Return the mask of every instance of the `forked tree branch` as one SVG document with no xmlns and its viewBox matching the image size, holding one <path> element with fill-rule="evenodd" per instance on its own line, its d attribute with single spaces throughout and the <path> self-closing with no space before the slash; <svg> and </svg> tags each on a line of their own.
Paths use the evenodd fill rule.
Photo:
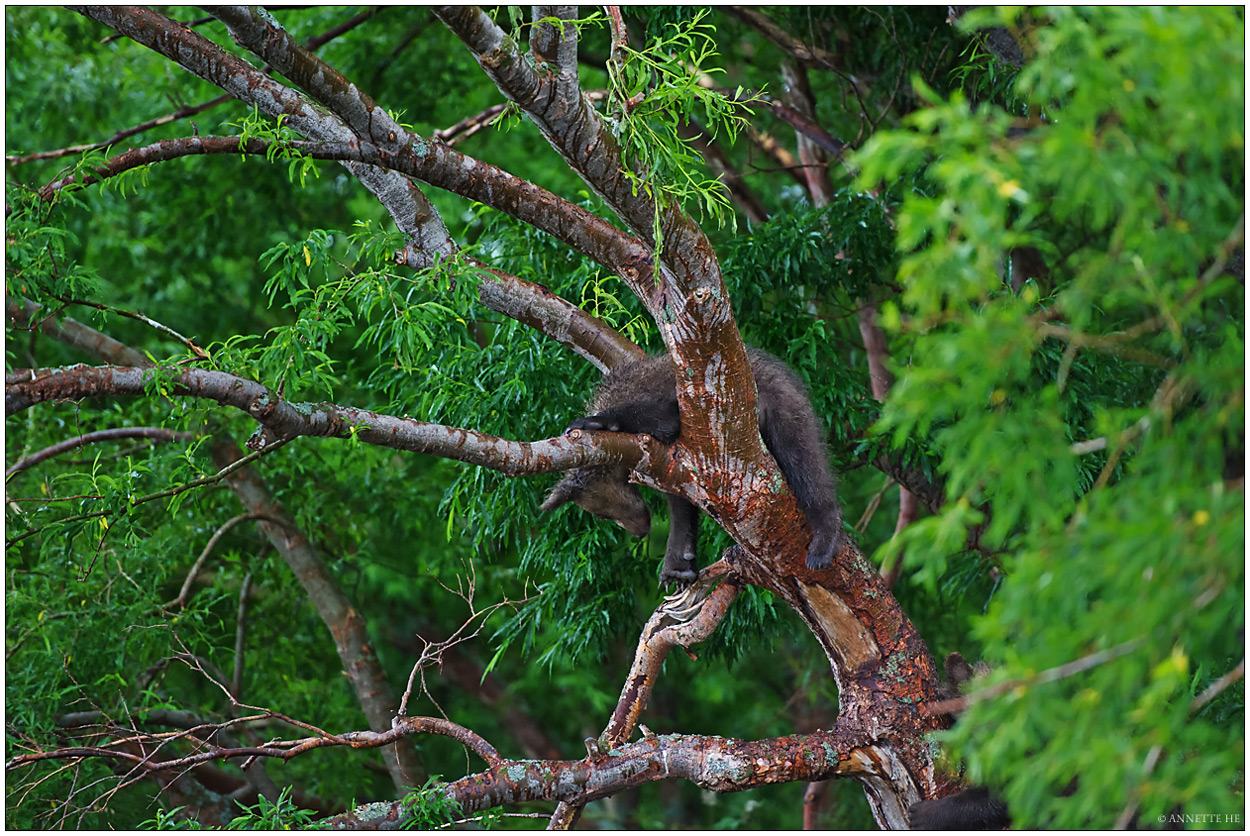
<svg viewBox="0 0 1250 836">
<path fill-rule="evenodd" d="M 655 611 L 641 632 L 633 662 L 611 720 L 594 745 L 614 749 L 626 744 L 632 735 L 638 720 L 647 704 L 664 661 L 674 647 L 688 647 L 706 640 L 721 622 L 728 609 L 741 590 L 741 584 L 729 574 L 730 566 L 723 560 L 702 571 L 694 584 L 688 590 L 666 599 Z M 579 804 L 560 802 L 547 825 L 549 830 L 567 830 L 573 827 L 584 808 Z M 652 736 L 644 726 L 644 737 Z M 594 751 L 589 739 L 586 744 Z"/>
<path fill-rule="evenodd" d="M 283 117 L 283 124 L 317 141 L 350 142 L 356 135 L 338 119 L 317 108 L 308 98 L 271 78 L 202 36 L 182 28 L 168 18 L 142 7 L 70 6 L 69 8 L 112 28 L 169 59 L 195 75 L 219 87 L 246 104 L 255 106 L 270 118 Z M 384 172 L 356 163 L 345 163 L 350 172 L 371 191 L 387 209 L 399 228 L 432 263 L 436 257 L 448 257 L 455 248 L 440 216 L 410 180 L 394 172 Z"/>
<path fill-rule="evenodd" d="M 683 779 L 711 792 L 736 792 L 774 784 L 862 774 L 868 762 L 853 755 L 860 748 L 856 740 L 835 730 L 820 732 L 754 741 L 698 735 L 649 735 L 640 741 L 608 751 L 598 751 L 579 761 L 511 761 L 449 783 L 442 791 L 459 802 L 465 815 L 495 806 L 535 801 L 557 801 L 579 806 L 637 787 L 662 780 Z M 400 822 L 405 817 L 402 802 L 374 804 L 328 820 L 327 826 L 337 829 L 371 829 Z"/>
<path fill-rule="evenodd" d="M 118 131 L 108 139 L 100 142 L 83 144 L 55 150 L 19 156 L 7 156 L 6 162 L 14 166 L 34 161 L 57 158 L 110 147 L 123 140 L 160 126 L 191 117 L 211 108 L 234 99 L 233 95 L 223 94 L 201 104 L 181 107 L 173 112 Z M 308 50 L 315 50 L 359 26 L 381 11 L 381 7 L 371 7 L 321 34 L 307 39 L 305 45 Z M 197 20 L 196 23 L 211 22 L 216 18 L 208 17 Z M 120 34 L 104 39 L 103 43 L 119 38 Z M 265 66 L 261 71 L 267 73 L 272 71 Z"/>
</svg>

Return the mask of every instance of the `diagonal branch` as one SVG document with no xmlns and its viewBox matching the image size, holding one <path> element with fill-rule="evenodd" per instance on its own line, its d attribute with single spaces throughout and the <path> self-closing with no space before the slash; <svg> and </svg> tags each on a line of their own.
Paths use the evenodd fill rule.
<svg viewBox="0 0 1250 836">
<path fill-rule="evenodd" d="M 597 742 L 599 746 L 615 749 L 627 743 L 648 701 L 665 659 L 675 646 L 687 647 L 705 640 L 720 623 L 742 587 L 734 577 L 726 577 L 730 567 L 724 560 L 704 569 L 694 585 L 680 594 L 668 597 L 655 611 L 641 632 L 632 665 L 611 720 Z M 569 830 L 577 822 L 583 806 L 562 801 L 550 818 L 548 830 Z M 651 736 L 644 726 L 644 737 Z"/>
<path fill-rule="evenodd" d="M 313 139 L 334 142 L 351 142 L 356 135 L 338 119 L 321 111 L 304 96 L 271 78 L 202 36 L 182 28 L 168 18 L 141 7 L 71 6 L 69 8 L 114 29 L 135 41 L 163 55 L 195 75 L 219 87 L 246 104 L 252 105 L 271 118 L 283 117 L 283 123 Z M 398 227 L 429 260 L 428 267 L 439 256 L 446 257 L 454 251 L 454 245 L 440 215 L 411 182 L 399 174 L 382 172 L 354 163 L 346 163 L 348 170 L 370 190 L 387 209 Z"/>
<path fill-rule="evenodd" d="M 730 6 L 727 11 L 762 34 L 782 50 L 808 65 L 820 65 L 835 69 L 840 64 L 836 55 L 820 48 L 806 44 L 793 36 L 761 12 L 752 7 Z"/>
</svg>

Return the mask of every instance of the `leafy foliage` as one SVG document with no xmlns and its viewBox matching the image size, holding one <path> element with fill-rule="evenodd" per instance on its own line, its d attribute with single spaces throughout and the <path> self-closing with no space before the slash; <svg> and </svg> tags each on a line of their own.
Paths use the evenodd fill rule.
<svg viewBox="0 0 1250 836">
<path fill-rule="evenodd" d="M 745 95 L 740 87 L 732 97 L 708 88 L 707 79 L 723 71 L 707 65 L 716 58 L 715 27 L 707 21 L 707 11 L 699 10 L 689 20 L 671 21 L 639 51 L 624 43 L 618 46 L 619 54 L 608 61 L 610 87 L 609 116 L 622 145 L 626 159 L 636 163 L 640 171 L 625 170 L 637 193 L 643 190 L 656 204 L 653 240 L 662 244 L 660 223 L 667 205 L 685 206 L 691 202 L 720 226 L 734 220 L 726 186 L 703 172 L 701 156 L 680 132 L 681 125 L 689 123 L 692 113 L 702 115 L 704 128 L 711 139 L 721 135 L 731 144 L 748 120 L 746 112 L 752 103 L 763 101 L 762 91 Z"/>
<path fill-rule="evenodd" d="M 1228 722 L 1245 700 L 1240 685 L 1220 696 L 1223 708 L 1195 711 L 1193 700 L 1240 657 L 1244 586 L 1244 494 L 1227 480 L 1229 463 L 1244 450 L 1244 291 L 1224 270 L 1243 230 L 1243 77 L 1226 69 L 1243 64 L 1240 17 L 1230 10 L 1103 10 L 1055 10 L 1030 41 L 1036 56 L 1020 73 L 1013 91 L 1048 117 L 1020 132 L 1009 114 L 988 106 L 972 111 L 959 93 L 909 117 L 909 131 L 878 135 L 862 155 L 865 180 L 892 179 L 921 164 L 931 191 L 905 193 L 897 218 L 904 294 L 886 318 L 914 347 L 883 417 L 897 440 L 928 434 L 940 452 L 949 503 L 942 513 L 912 526 L 896 544 L 934 585 L 971 525 L 980 528 L 979 544 L 1008 575 L 975 634 L 1001 681 L 1023 680 L 1098 652 L 1127 651 L 1079 676 L 1016 688 L 1007 698 L 975 704 L 952 734 L 973 778 L 1002 784 L 1017 821 L 1047 828 L 1111 827 L 1126 808 L 1150 823 L 1174 808 L 1232 810 L 1245 730 L 1240 720 Z M 1045 253 L 1046 274 L 1005 287 L 998 267 L 1028 246 Z"/>
<path fill-rule="evenodd" d="M 1244 790 L 1244 684 L 1211 688 L 1244 656 L 1244 276 L 1234 275 L 1244 231 L 1244 20 L 1236 9 L 979 10 L 960 25 L 1002 25 L 1025 40 L 1029 61 L 1017 72 L 1000 65 L 930 8 L 791 7 L 767 12 L 786 31 L 837 58 L 809 67 L 818 122 L 859 153 L 833 169 L 836 200 L 816 211 L 788 167 L 761 149 L 791 137 L 764 109 L 745 111 L 700 81 L 718 67 L 737 101 L 777 86 L 786 51 L 732 15 L 666 6 L 626 13 L 648 38 L 622 62 L 580 67 L 584 88 L 609 87 L 607 111 L 652 195 L 705 212 L 743 336 L 794 366 L 827 423 L 841 499 L 866 554 L 906 562 L 895 593 L 938 657 L 953 649 L 991 662 L 1006 694 L 974 704 L 945 739 L 951 766 L 1005 794 L 1020 825 L 1109 828 L 1128 809 L 1145 825 L 1170 812 L 1236 812 Z M 6 186 L 6 292 L 44 306 L 42 316 L 78 318 L 165 364 L 191 363 L 260 381 L 295 403 L 322 400 L 520 439 L 553 437 L 583 407 L 596 375 L 553 342 L 480 303 L 481 274 L 457 257 L 418 275 L 393 263 L 404 242 L 375 200 L 338 168 L 291 153 L 287 130 L 233 101 L 194 115 L 197 130 L 274 139 L 272 159 L 186 158 L 43 201 L 39 188 L 97 165 L 123 146 L 193 133 L 181 118 L 104 147 L 12 164 Z M 177 443 L 102 442 L 50 459 L 6 479 L 6 742 L 9 755 L 58 741 L 67 712 L 145 719 L 161 708 L 223 721 L 235 708 L 202 672 L 239 670 L 241 699 L 337 731 L 365 726 L 330 637 L 301 585 L 248 520 L 205 548 L 240 506 L 214 485 L 210 439 L 246 439 L 255 422 L 206 402 L 171 398 L 159 382 L 147 398 L 46 403 L 6 420 L 7 463 L 95 429 L 154 427 L 193 435 Z M 555 476 L 517 478 L 350 441 L 298 439 L 253 464 L 369 624 L 370 640 L 392 684 L 405 682 L 423 645 L 470 623 L 477 629 L 414 694 L 408 712 L 449 716 L 520 757 L 515 714 L 532 721 L 566 757 L 603 727 L 641 623 L 652 610 L 666 527 L 657 496 L 654 533 L 641 543 L 573 508 L 542 518 L 536 509 Z M 17 155 L 99 141 L 220 92 L 67 10 L 11 6 L 6 11 L 6 153 Z M 748 591 L 695 659 L 671 656 L 647 712 L 652 729 L 761 738 L 831 725 L 838 703 L 827 665 L 801 623 L 767 593 Z M 457 42 L 420 7 L 385 7 L 318 53 L 427 136 L 500 103 L 499 93 Z M 458 197 L 427 190 L 466 255 L 551 289 L 654 352 L 661 346 L 640 305 L 613 277 L 543 233 Z M 153 813 L 154 786 L 136 784 L 91 807 L 64 804 L 77 788 L 113 778 L 105 765 L 85 761 L 80 771 L 9 775 L 9 827 L 181 827 L 194 807 Z M 587 809 L 591 823 L 625 827 L 795 827 L 803 787 L 783 786 L 719 797 L 682 785 Z M 271 777 L 330 808 L 395 795 L 374 751 L 335 749 L 268 765 Z M 607 214 L 530 126 L 464 136 L 458 148 Z M 697 116 L 771 216 L 751 229 L 724 222 L 726 197 L 677 130 Z M 897 491 L 872 464 L 886 454 L 915 467 L 945 491 L 946 505 L 894 537 Z M 869 301 L 881 309 L 896 381 L 887 403 L 872 400 L 857 314 Z M 84 362 L 85 355 L 40 335 L 8 330 L 8 369 Z M 306 827 L 312 819 L 284 795 L 248 806 L 231 827 Z M 405 796 L 416 825 L 437 827 L 461 816 L 433 782 Z M 356 13 L 322 7 L 275 12 L 296 39 L 320 35 Z M 462 747 L 437 737 L 420 743 L 428 773 L 464 774 Z M 830 826 L 869 826 L 864 793 L 842 781 Z M 610 55 L 606 27 L 582 26 L 583 56 Z M 706 559 L 730 544 L 709 519 L 700 542 Z M 195 342 L 208 357 L 130 315 L 136 311 Z M 182 606 L 170 606 L 201 553 L 207 557 Z M 1062 678 L 1044 675 L 1081 659 L 1090 666 Z M 219 25 L 196 29 L 233 50 Z"/>
</svg>

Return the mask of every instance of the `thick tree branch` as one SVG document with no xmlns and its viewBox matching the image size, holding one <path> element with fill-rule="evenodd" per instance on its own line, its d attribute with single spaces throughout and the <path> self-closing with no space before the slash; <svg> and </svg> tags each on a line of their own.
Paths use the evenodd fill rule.
<svg viewBox="0 0 1250 836">
<path fill-rule="evenodd" d="M 605 202 L 641 241 L 651 242 L 656 207 L 624 173 L 629 168 L 615 137 L 584 96 L 574 95 L 554 77 L 541 74 L 514 43 L 478 7 L 435 7 L 435 14 L 471 49 L 483 69 L 506 97 L 516 102 L 565 161 Z M 699 227 L 680 208 L 669 206 L 661 216 L 661 229 L 664 236 L 660 286 L 645 274 L 620 274 L 654 314 L 661 314 L 666 304 L 674 309 L 687 306 L 670 294 L 687 295 L 700 285 L 710 294 L 724 291 L 714 253 Z M 723 313 L 716 309 L 685 312 L 701 322 L 715 313 L 729 318 L 727 306 Z"/>
<path fill-rule="evenodd" d="M 638 346 L 610 326 L 542 286 L 492 268 L 481 266 L 487 277 L 479 283 L 479 298 L 487 307 L 526 325 L 571 348 L 603 372 L 620 364 L 644 358 L 645 354 Z M 397 254 L 397 258 L 406 261 L 407 252 Z"/>
<path fill-rule="evenodd" d="M 356 135 L 339 120 L 321 111 L 299 93 L 279 83 L 200 35 L 180 27 L 172 20 L 141 7 L 70 6 L 69 8 L 108 26 L 163 55 L 197 76 L 221 88 L 246 104 L 254 105 L 271 118 L 283 117 L 284 124 L 315 140 L 350 143 Z M 377 197 L 416 249 L 426 254 L 432 264 L 435 256 L 448 257 L 454 250 L 454 246 L 440 216 L 412 183 L 398 174 L 382 172 L 354 163 L 346 163 L 348 170 Z"/>
<path fill-rule="evenodd" d="M 575 24 L 571 22 L 577 15 L 577 6 L 557 6 L 535 5 L 533 9 L 534 25 L 530 40 L 531 51 L 537 63 L 546 64 L 555 70 L 556 82 L 560 97 L 571 101 L 580 95 L 577 67 L 579 33 Z M 557 18 L 561 23 L 553 23 L 545 18 Z"/>
<path fill-rule="evenodd" d="M 661 780 L 684 779 L 712 792 L 735 792 L 777 783 L 863 774 L 867 762 L 860 756 L 859 744 L 852 738 L 833 730 L 757 741 L 693 735 L 648 735 L 641 741 L 604 752 L 597 752 L 580 761 L 511 761 L 451 783 L 444 788 L 446 795 L 459 801 L 465 814 L 493 806 L 531 801 L 560 801 L 579 806 L 636 787 Z M 400 801 L 387 805 L 370 805 L 329 820 L 329 826 L 338 829 L 392 828 L 405 818 Z"/>
<path fill-rule="evenodd" d="M 587 434 L 583 433 L 534 442 L 511 442 L 479 432 L 401 418 L 328 403 L 298 404 L 283 400 L 274 391 L 258 383 L 223 372 L 191 368 L 73 367 L 54 369 L 20 369 L 6 374 L 6 416 L 46 401 L 101 396 L 144 396 L 158 385 L 170 395 L 207 399 L 248 412 L 265 430 L 248 445 L 260 449 L 274 442 L 301 436 L 351 438 L 389 448 L 436 455 L 487 467 L 511 476 L 617 462 L 638 466 L 642 457 L 655 458 L 666 446 L 647 436 Z"/>
<path fill-rule="evenodd" d="M 312 737 L 273 741 L 263 746 L 226 746 L 213 742 L 223 728 L 263 717 L 187 726 L 194 718 L 167 718 L 184 730 L 171 734 L 151 734 L 124 727 L 102 726 L 100 734 L 120 736 L 100 745 L 67 747 L 18 755 L 6 763 L 6 772 L 44 761 L 94 757 L 114 761 L 139 774 L 161 773 L 237 757 L 290 759 L 318 748 L 341 746 L 363 749 L 385 746 L 412 734 L 429 733 L 453 737 L 483 758 L 490 768 L 447 785 L 443 792 L 460 802 L 465 814 L 494 806 L 530 801 L 562 801 L 579 805 L 654 781 L 682 778 L 714 792 L 733 792 L 776 783 L 863 774 L 862 741 L 834 730 L 756 741 L 689 735 L 644 736 L 644 740 L 605 752 L 597 749 L 580 761 L 502 761 L 488 742 L 457 724 L 435 718 L 404 718 L 392 729 L 381 732 L 318 733 Z M 403 818 L 402 802 L 370 805 L 329 821 L 330 826 L 343 829 L 397 822 Z M 134 751 L 133 745 L 175 741 L 182 740 L 193 747 L 190 754 L 157 757 L 155 752 Z"/>
</svg>

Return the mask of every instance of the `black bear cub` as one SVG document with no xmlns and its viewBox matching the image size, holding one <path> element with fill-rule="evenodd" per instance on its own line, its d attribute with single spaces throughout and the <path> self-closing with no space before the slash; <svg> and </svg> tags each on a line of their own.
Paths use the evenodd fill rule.
<svg viewBox="0 0 1250 836">
<path fill-rule="evenodd" d="M 954 794 L 937 799 L 918 802 L 910 808 L 910 830 L 1001 830 L 1011 825 L 1008 805 L 985 788 L 973 786 Z M 950 652 L 945 660 L 946 683 L 938 689 L 940 700 L 947 700 L 959 697 L 965 687 L 975 676 L 989 673 L 989 668 L 983 663 L 970 664 L 959 652 Z"/>
<path fill-rule="evenodd" d="M 762 440 L 777 462 L 813 533 L 806 559 L 809 569 L 827 569 L 844 541 L 842 514 L 837 500 L 835 479 L 830 471 L 821 428 L 802 383 L 781 361 L 762 350 L 747 348 L 747 356 L 757 388 L 757 414 Z M 599 430 L 647 434 L 664 443 L 672 444 L 681 433 L 675 374 L 670 358 L 663 354 L 625 365 L 608 372 L 589 404 L 592 415 L 572 421 L 566 430 Z M 636 486 L 628 481 L 629 468 L 620 465 L 570 470 L 541 506 L 547 512 L 571 501 L 599 517 L 616 522 L 636 537 L 646 536 L 650 529 L 650 513 Z M 682 497 L 667 495 L 672 525 L 660 580 L 661 585 L 689 586 L 697 575 L 698 508 Z"/>
</svg>

